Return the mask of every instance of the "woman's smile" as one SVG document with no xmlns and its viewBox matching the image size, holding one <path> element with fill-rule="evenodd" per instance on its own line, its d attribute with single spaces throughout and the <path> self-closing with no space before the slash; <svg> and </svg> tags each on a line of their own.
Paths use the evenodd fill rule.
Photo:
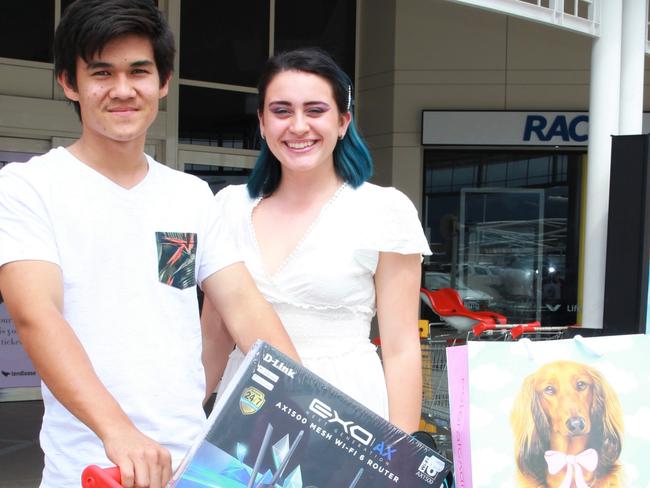
<svg viewBox="0 0 650 488">
<path fill-rule="evenodd" d="M 313 140 L 307 141 L 285 141 L 285 143 L 290 149 L 298 151 L 305 151 L 311 149 L 315 145 L 317 141 Z"/>
</svg>

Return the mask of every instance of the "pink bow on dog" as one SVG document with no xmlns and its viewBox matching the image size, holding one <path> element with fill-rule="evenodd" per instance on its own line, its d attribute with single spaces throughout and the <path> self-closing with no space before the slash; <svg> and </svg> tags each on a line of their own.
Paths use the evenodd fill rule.
<svg viewBox="0 0 650 488">
<path fill-rule="evenodd" d="M 546 452 L 544 456 L 548 466 L 548 470 L 550 474 L 558 474 L 566 465 L 566 475 L 559 488 L 570 488 L 572 479 L 575 479 L 576 488 L 589 488 L 584 479 L 582 468 L 586 469 L 587 471 L 592 472 L 596 469 L 598 462 L 598 454 L 596 450 L 590 448 L 577 455 L 568 455 L 564 453 L 550 450 Z"/>
</svg>

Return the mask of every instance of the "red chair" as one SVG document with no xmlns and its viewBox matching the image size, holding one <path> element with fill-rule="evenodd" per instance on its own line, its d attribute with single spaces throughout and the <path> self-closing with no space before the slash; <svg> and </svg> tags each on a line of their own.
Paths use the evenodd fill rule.
<svg viewBox="0 0 650 488">
<path fill-rule="evenodd" d="M 475 325 L 479 323 L 494 324 L 506 324 L 507 320 L 505 316 L 495 312 L 485 311 L 473 311 L 469 310 L 465 307 L 459 294 L 454 288 L 443 288 L 436 290 L 429 290 L 425 288 L 420 288 L 420 295 L 423 301 L 445 322 L 460 331 L 468 331 Z"/>
</svg>

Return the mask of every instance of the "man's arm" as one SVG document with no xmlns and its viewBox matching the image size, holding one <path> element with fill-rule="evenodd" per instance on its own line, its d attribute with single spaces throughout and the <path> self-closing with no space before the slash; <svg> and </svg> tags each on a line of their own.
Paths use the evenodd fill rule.
<svg viewBox="0 0 650 488">
<path fill-rule="evenodd" d="M 204 404 L 214 391 L 223 375 L 229 356 L 234 346 L 234 341 L 227 330 L 223 321 L 218 313 L 209 299 L 204 300 L 201 315 L 202 341 L 202 359 L 206 376 L 206 395 L 204 400 Z"/>
<path fill-rule="evenodd" d="M 212 303 L 222 318 L 230 335 L 241 350 L 246 353 L 257 339 L 263 340 L 298 362 L 299 357 L 279 318 L 271 306 L 262 296 L 245 266 L 241 261 L 215 272 L 202 282 L 202 287 L 205 295 Z"/>
<path fill-rule="evenodd" d="M 21 341 L 41 378 L 56 397 L 70 412 L 97 434 L 104 446 L 108 458 L 120 468 L 123 486 L 160 488 L 165 485 L 171 476 L 171 457 L 168 451 L 138 430 L 98 378 L 82 345 L 62 314 L 63 304 L 63 291 L 61 271 L 57 265 L 43 261 L 17 261 L 0 266 L 0 289 Z"/>
</svg>

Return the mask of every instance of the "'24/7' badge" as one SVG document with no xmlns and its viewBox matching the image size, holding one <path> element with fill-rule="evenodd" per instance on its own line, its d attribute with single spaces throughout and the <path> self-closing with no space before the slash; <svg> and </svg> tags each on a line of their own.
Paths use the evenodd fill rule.
<svg viewBox="0 0 650 488">
<path fill-rule="evenodd" d="M 251 415 L 257 413 L 265 403 L 265 396 L 263 392 L 254 387 L 247 387 L 243 392 L 240 398 L 240 402 L 239 403 L 241 412 L 245 415 Z"/>
</svg>

